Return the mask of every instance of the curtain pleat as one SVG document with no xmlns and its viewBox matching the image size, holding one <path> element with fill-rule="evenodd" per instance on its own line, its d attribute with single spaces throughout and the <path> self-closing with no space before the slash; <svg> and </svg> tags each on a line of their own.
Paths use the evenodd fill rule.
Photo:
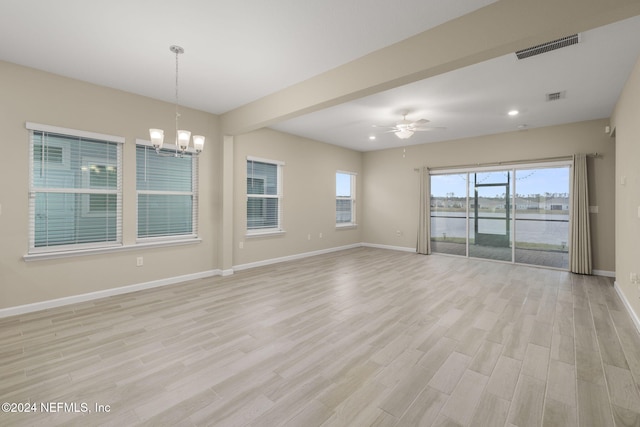
<svg viewBox="0 0 640 427">
<path fill-rule="evenodd" d="M 576 154 L 574 157 L 573 171 L 572 206 L 572 216 L 571 241 L 570 245 L 571 249 L 570 268 L 571 272 L 581 274 L 592 274 L 591 238 L 590 233 L 589 203 L 587 173 L 587 156 L 584 154 Z"/>
<path fill-rule="evenodd" d="M 420 173 L 419 218 L 416 253 L 428 255 L 431 254 L 430 234 L 430 177 L 428 167 L 422 167 L 419 172 Z"/>
</svg>

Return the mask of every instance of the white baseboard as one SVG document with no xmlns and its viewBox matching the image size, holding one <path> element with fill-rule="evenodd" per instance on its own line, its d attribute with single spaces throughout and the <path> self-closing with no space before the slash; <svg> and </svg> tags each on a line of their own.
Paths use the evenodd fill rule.
<svg viewBox="0 0 640 427">
<path fill-rule="evenodd" d="M 358 243 L 354 244 L 275 258 L 234 266 L 230 269 L 221 270 L 219 269 L 179 276 L 148 282 L 99 291 L 29 304 L 19 306 L 0 309 L 0 318 L 23 314 L 106 297 L 132 292 L 180 283 L 191 280 L 215 276 L 230 276 L 235 272 L 268 265 L 305 258 L 328 253 L 361 247 L 366 247 L 416 253 L 416 248 L 368 243 Z M 629 306 L 628 302 L 616 285 L 616 289 L 632 317 L 636 326 L 640 332 L 640 321 Z M 602 276 L 615 277 L 615 272 L 594 269 L 593 274 Z"/>
<path fill-rule="evenodd" d="M 367 243 L 363 243 L 359 246 L 383 249 L 384 249 L 407 252 L 416 252 L 416 248 L 414 247 L 406 247 L 396 246 L 377 244 Z"/>
<path fill-rule="evenodd" d="M 188 281 L 215 276 L 222 275 L 222 271 L 217 269 L 208 271 L 167 278 L 148 282 L 104 290 L 39 302 L 1 309 L 0 310 L 0 318 L 24 314 L 63 306 L 132 292 L 175 284 Z"/>
<path fill-rule="evenodd" d="M 2 318 L 34 312 L 97 299 L 148 289 L 170 285 L 193 280 L 215 276 L 230 276 L 236 271 L 292 260 L 348 249 L 359 247 L 363 245 L 359 244 L 354 244 L 299 254 L 272 259 L 251 263 L 235 266 L 231 269 L 222 270 L 218 269 L 202 272 L 173 277 L 142 283 L 88 293 L 28 304 L 0 309 L 0 318 Z"/>
<path fill-rule="evenodd" d="M 594 275 L 607 277 L 616 278 L 615 273 L 614 271 L 598 270 L 594 270 L 596 269 L 592 270 L 592 274 Z"/>
<path fill-rule="evenodd" d="M 630 316 L 638 332 L 640 332 L 640 320 L 632 308 L 628 300 L 625 295 L 620 288 L 617 282 L 618 281 L 614 281 L 614 288 L 622 301 Z"/>
<path fill-rule="evenodd" d="M 233 267 L 232 271 L 240 271 L 262 266 L 264 266 L 289 261 L 305 258 L 323 254 L 361 247 L 363 245 L 359 243 L 355 244 L 337 247 L 314 251 L 292 255 L 269 259 L 250 263 L 242 264 Z"/>
</svg>

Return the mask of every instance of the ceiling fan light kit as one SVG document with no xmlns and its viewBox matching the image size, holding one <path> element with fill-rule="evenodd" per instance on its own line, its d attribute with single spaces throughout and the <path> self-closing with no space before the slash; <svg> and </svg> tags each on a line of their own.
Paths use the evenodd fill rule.
<svg viewBox="0 0 640 427">
<path fill-rule="evenodd" d="M 411 130 L 407 129 L 403 129 L 395 132 L 395 134 L 398 138 L 402 139 L 406 139 L 410 138 L 413 134 L 414 132 Z"/>
<path fill-rule="evenodd" d="M 437 129 L 442 129 L 444 128 L 432 127 L 428 127 L 424 126 L 430 121 L 425 119 L 420 119 L 415 121 L 411 121 L 406 119 L 408 112 L 402 113 L 403 119 L 395 123 L 395 125 L 389 126 L 378 126 L 374 125 L 374 127 L 381 127 L 389 129 L 387 132 L 391 132 L 395 134 L 399 139 L 407 139 L 411 137 L 416 131 L 427 131 Z"/>
</svg>

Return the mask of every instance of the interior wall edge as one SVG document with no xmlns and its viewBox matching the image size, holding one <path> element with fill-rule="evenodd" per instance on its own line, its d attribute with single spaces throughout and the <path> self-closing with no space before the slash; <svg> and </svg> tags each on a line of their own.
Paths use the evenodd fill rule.
<svg viewBox="0 0 640 427">
<path fill-rule="evenodd" d="M 357 248 L 364 245 L 361 243 L 356 243 L 347 245 L 324 249 L 314 251 L 306 252 L 268 259 L 237 265 L 232 268 L 234 272 L 246 270 L 254 268 L 289 261 L 335 252 L 350 249 Z"/>
<path fill-rule="evenodd" d="M 141 283 L 76 295 L 49 300 L 0 309 L 0 319 L 44 310 L 84 302 L 95 300 L 117 295 L 135 292 L 143 290 L 166 286 L 199 279 L 224 275 L 220 269 L 206 271 L 173 277 L 172 277 Z"/>
<path fill-rule="evenodd" d="M 416 248 L 361 242 L 342 246 L 269 259 L 235 266 L 231 269 L 224 270 L 218 269 L 156 280 L 152 281 L 93 292 L 5 308 L 0 308 L 0 319 L 31 313 L 78 303 L 96 300 L 112 296 L 177 284 L 189 281 L 218 276 L 226 277 L 232 275 L 236 272 L 269 265 L 311 257 L 324 254 L 362 247 L 391 250 L 403 252 L 415 252 Z M 615 288 L 635 324 L 640 333 L 640 321 L 631 308 L 628 301 L 615 281 Z M 597 276 L 615 277 L 615 272 L 600 270 L 593 270 L 593 274 Z"/>
<path fill-rule="evenodd" d="M 364 247 L 368 247 L 382 249 L 394 250 L 398 251 L 411 252 L 416 252 L 416 248 L 415 247 L 411 247 L 397 246 L 381 244 L 369 243 L 362 243 L 363 248 Z"/>
<path fill-rule="evenodd" d="M 593 275 L 598 276 L 600 276 L 614 278 L 616 277 L 616 275 L 615 271 L 599 270 L 596 269 L 592 270 Z"/>
<path fill-rule="evenodd" d="M 625 294 L 619 286 L 617 281 L 614 281 L 614 288 L 622 301 L 624 306 L 631 318 L 637 331 L 640 333 L 640 319 L 634 311 L 630 303 Z"/>
</svg>

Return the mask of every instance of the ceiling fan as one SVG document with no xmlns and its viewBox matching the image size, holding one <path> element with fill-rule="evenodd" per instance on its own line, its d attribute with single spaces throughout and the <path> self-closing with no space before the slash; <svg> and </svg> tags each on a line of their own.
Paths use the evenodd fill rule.
<svg viewBox="0 0 640 427">
<path fill-rule="evenodd" d="M 430 121 L 426 119 L 421 119 L 414 121 L 407 120 L 406 115 L 407 117 L 408 113 L 402 113 L 403 119 L 395 123 L 395 125 L 389 126 L 380 126 L 374 125 L 374 127 L 390 129 L 386 132 L 391 132 L 395 133 L 398 138 L 403 139 L 407 139 L 411 137 L 415 131 L 427 131 L 439 129 L 445 129 L 441 127 L 432 127 L 424 126 Z"/>
</svg>

